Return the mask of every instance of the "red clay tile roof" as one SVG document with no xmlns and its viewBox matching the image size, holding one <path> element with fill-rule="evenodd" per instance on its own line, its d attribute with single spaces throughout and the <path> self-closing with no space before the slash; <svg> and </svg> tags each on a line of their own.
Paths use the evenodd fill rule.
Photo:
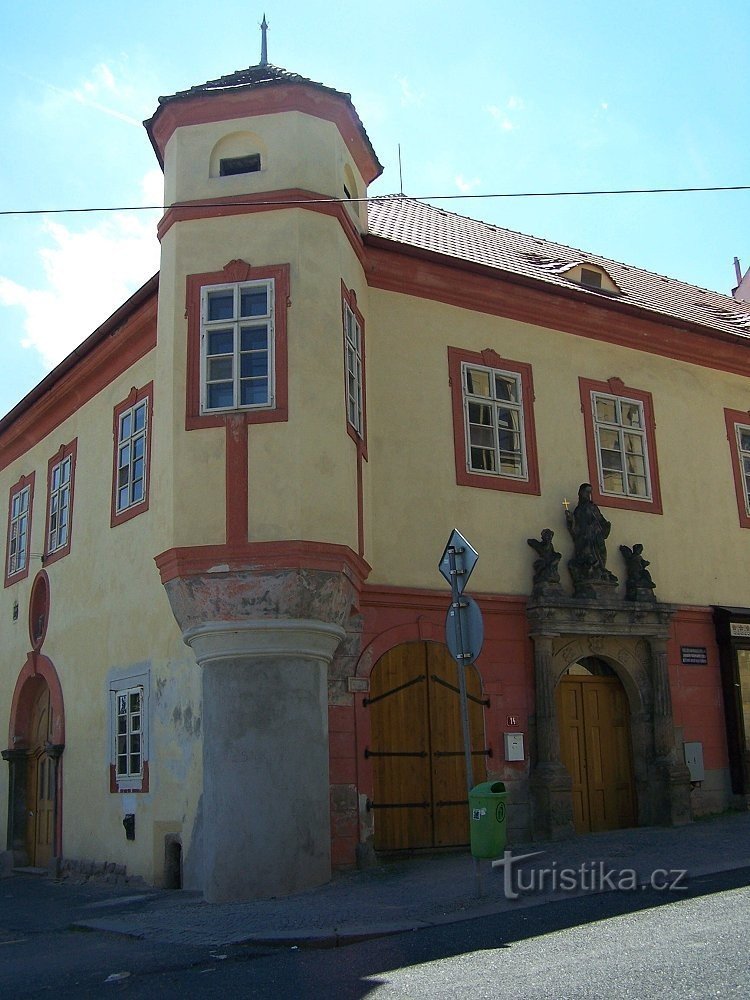
<svg viewBox="0 0 750 1000">
<path fill-rule="evenodd" d="M 510 274 L 538 280 L 546 284 L 576 289 L 581 295 L 614 297 L 635 307 L 667 317 L 750 339 L 750 310 L 728 296 L 548 240 L 520 233 L 454 213 L 407 197 L 395 195 L 371 200 L 368 205 L 369 232 L 374 236 L 424 250 L 486 266 Z M 581 263 L 591 263 L 603 268 L 623 292 L 619 296 L 589 288 L 565 277 L 564 272 Z"/>
</svg>

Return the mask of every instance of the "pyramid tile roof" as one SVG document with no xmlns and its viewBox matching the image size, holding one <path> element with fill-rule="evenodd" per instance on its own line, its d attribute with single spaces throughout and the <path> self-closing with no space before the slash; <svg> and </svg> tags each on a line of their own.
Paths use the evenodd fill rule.
<svg viewBox="0 0 750 1000">
<path fill-rule="evenodd" d="M 172 95 L 158 97 L 159 108 L 151 119 L 144 123 L 151 136 L 151 128 L 161 108 L 174 103 L 208 95 L 235 93 L 245 90 L 255 90 L 283 85 L 298 85 L 340 98 L 347 104 L 356 125 L 380 173 L 382 169 L 367 132 L 353 104 L 349 93 L 342 92 L 280 67 L 268 63 L 248 67 L 178 92 Z"/>
</svg>

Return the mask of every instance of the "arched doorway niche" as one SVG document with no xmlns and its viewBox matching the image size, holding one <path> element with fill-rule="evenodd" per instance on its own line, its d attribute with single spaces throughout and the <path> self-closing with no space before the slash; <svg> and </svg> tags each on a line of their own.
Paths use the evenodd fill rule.
<svg viewBox="0 0 750 1000">
<path fill-rule="evenodd" d="M 15 685 L 9 722 L 8 748 L 1 755 L 9 764 L 8 803 L 8 851 L 12 852 L 14 864 L 48 865 L 61 854 L 62 807 L 62 755 L 65 743 L 65 722 L 62 689 L 55 667 L 48 658 L 35 651 L 29 654 Z"/>
<path fill-rule="evenodd" d="M 628 702 L 637 824 L 641 825 L 677 825 L 691 820 L 689 775 L 679 752 L 673 724 L 666 649 L 671 609 L 664 605 L 653 605 L 636 612 L 624 603 L 605 604 L 564 598 L 552 604 L 530 604 L 527 610 L 534 647 L 536 702 L 533 767 L 530 779 L 534 836 L 539 839 L 561 839 L 575 834 L 572 779 L 561 758 L 557 689 L 562 677 L 576 664 L 592 657 L 608 665 L 622 685 Z"/>
</svg>

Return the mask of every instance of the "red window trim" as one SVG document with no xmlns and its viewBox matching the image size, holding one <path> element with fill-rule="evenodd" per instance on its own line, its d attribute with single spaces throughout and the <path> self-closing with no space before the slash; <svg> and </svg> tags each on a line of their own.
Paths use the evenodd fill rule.
<svg viewBox="0 0 750 1000">
<path fill-rule="evenodd" d="M 116 764 L 110 762 L 109 769 L 109 792 L 115 794 L 139 794 L 149 792 L 149 762 L 145 758 L 142 763 L 142 776 L 140 779 L 141 787 L 132 787 L 129 783 L 134 779 L 130 778 L 118 778 L 116 771 Z"/>
<path fill-rule="evenodd" d="M 77 457 L 77 447 L 78 439 L 76 438 L 67 445 L 62 445 L 58 451 L 48 462 L 47 479 L 47 499 L 44 544 L 44 563 L 47 567 L 70 553 L 73 522 L 74 490 Z M 66 544 L 60 547 L 53 552 L 49 552 L 49 532 L 51 511 L 52 483 L 52 475 L 53 469 L 68 457 L 71 457 L 70 494 L 68 516 L 68 535 Z"/>
<path fill-rule="evenodd" d="M 367 418 L 366 385 L 365 321 L 358 307 L 356 291 L 348 289 L 342 279 L 341 284 L 342 307 L 342 338 L 344 370 L 344 399 L 345 421 L 347 432 L 357 446 L 365 460 L 367 460 Z M 348 406 L 348 392 L 346 358 L 347 354 L 346 321 L 345 305 L 349 306 L 360 326 L 360 346 L 362 369 L 362 433 L 358 433 L 349 421 Z"/>
<path fill-rule="evenodd" d="M 111 517 L 110 526 L 114 527 L 131 519 L 149 510 L 150 499 L 151 448 L 153 421 L 153 380 L 139 389 L 132 387 L 126 399 L 116 406 L 113 413 L 113 451 L 111 501 Z M 119 435 L 119 418 L 124 411 L 134 406 L 146 398 L 148 402 L 146 433 L 146 472 L 144 492 L 144 500 L 128 508 L 121 512 L 117 512 L 116 504 L 117 488 L 117 470 Z"/>
<path fill-rule="evenodd" d="M 532 369 L 530 364 L 502 358 L 492 349 L 474 352 L 448 347 L 449 382 L 451 386 L 456 482 L 460 485 L 527 494 L 540 495 L 540 481 L 533 405 L 534 399 Z M 469 471 L 467 458 L 463 392 L 461 369 L 463 363 L 503 370 L 519 375 L 521 379 L 523 402 L 522 414 L 526 451 L 527 479 L 523 480 Z"/>
<path fill-rule="evenodd" d="M 33 507 L 35 476 L 33 471 L 27 476 L 23 476 L 9 489 L 8 513 L 4 573 L 4 587 L 6 588 L 28 577 L 31 559 L 31 536 L 33 521 Z M 12 515 L 12 498 L 26 487 L 30 487 L 29 500 L 26 562 L 24 568 L 12 574 L 8 573 L 8 560 L 10 544 L 10 535 Z"/>
<path fill-rule="evenodd" d="M 579 385 L 586 445 L 589 482 L 592 486 L 592 499 L 600 506 L 632 510 L 656 514 L 663 514 L 656 445 L 653 401 L 651 393 L 625 386 L 621 379 L 613 377 L 605 381 L 596 381 L 579 376 Z M 594 392 L 632 399 L 641 403 L 643 407 L 652 498 L 640 500 L 630 497 L 621 497 L 603 493 L 601 489 L 591 399 Z"/>
<path fill-rule="evenodd" d="M 187 275 L 186 281 L 187 349 L 186 411 L 185 422 L 186 430 L 225 426 L 228 420 L 241 416 L 247 424 L 288 421 L 288 373 L 287 314 L 289 303 L 289 264 L 254 267 L 242 260 L 232 260 L 221 271 Z M 201 414 L 201 341 L 200 337 L 201 291 L 207 286 L 273 278 L 275 285 L 274 308 L 274 360 L 275 400 L 272 408 L 251 410 L 237 409 L 228 412 Z"/>
<path fill-rule="evenodd" d="M 750 515 L 747 511 L 745 490 L 736 433 L 736 426 L 741 425 L 750 428 L 750 411 L 739 411 L 724 408 L 725 420 L 732 464 L 733 479 L 735 488 L 740 526 L 744 528 L 750 528 Z"/>
</svg>

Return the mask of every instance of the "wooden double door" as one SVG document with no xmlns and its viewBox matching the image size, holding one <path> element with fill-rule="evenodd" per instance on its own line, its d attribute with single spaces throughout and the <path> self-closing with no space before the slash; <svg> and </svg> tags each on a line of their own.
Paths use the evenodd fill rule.
<svg viewBox="0 0 750 1000">
<path fill-rule="evenodd" d="M 371 715 L 371 744 L 364 753 L 372 761 L 374 793 L 372 802 L 376 851 L 391 851 L 459 846 L 469 844 L 466 769 L 461 721 L 458 668 L 446 647 L 432 642 L 416 642 L 398 646 L 386 653 L 373 668 L 366 704 Z M 486 776 L 482 693 L 479 675 L 472 665 L 465 666 L 472 743 L 473 785 Z"/>
<path fill-rule="evenodd" d="M 52 716 L 49 688 L 45 685 L 36 697 L 32 712 L 32 743 L 27 755 L 26 788 L 27 822 L 26 827 L 26 850 L 30 864 L 42 867 L 48 864 L 52 856 L 54 836 L 56 780 L 56 760 L 48 753 L 51 744 Z"/>
<path fill-rule="evenodd" d="M 594 832 L 636 826 L 636 817 L 628 702 L 625 692 L 618 678 L 575 674 L 564 676 L 557 687 L 557 702 L 560 736 L 561 758 L 572 778 L 574 820 L 576 832 Z"/>
</svg>

